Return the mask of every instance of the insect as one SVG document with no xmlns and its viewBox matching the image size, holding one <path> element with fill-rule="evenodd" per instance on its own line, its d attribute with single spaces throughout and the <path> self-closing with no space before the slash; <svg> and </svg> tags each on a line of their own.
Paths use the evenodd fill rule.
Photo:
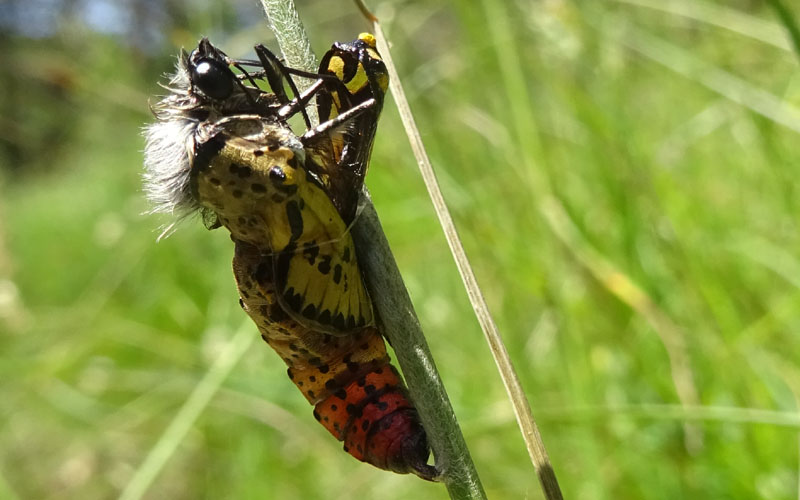
<svg viewBox="0 0 800 500">
<path fill-rule="evenodd" d="M 155 210 L 183 214 L 200 211 L 208 228 L 225 226 L 235 243 L 233 266 L 242 308 L 253 318 L 263 338 L 288 365 L 288 375 L 314 408 L 314 416 L 358 459 L 397 473 L 412 473 L 431 481 L 439 472 L 426 462 L 430 453 L 426 435 L 397 371 L 390 363 L 368 292 L 363 281 L 349 227 L 354 221 L 388 78 L 371 34 L 363 34 L 351 43 L 335 43 L 323 58 L 318 75 L 287 68 L 264 46 L 256 46 L 258 61 L 232 60 L 204 39 L 191 54 L 182 53 L 169 86 L 170 94 L 153 107 L 158 121 L 146 129 L 145 182 Z M 294 97 L 290 99 L 284 90 L 284 81 L 291 81 L 291 74 L 317 77 L 314 85 L 301 95 L 290 85 Z M 304 108 L 314 95 L 322 124 L 312 128 Z M 307 131 L 298 137 L 286 121 L 298 113 L 303 115 Z M 261 89 L 255 81 L 266 79 L 270 92 Z M 249 74 L 242 66 L 257 68 Z"/>
</svg>

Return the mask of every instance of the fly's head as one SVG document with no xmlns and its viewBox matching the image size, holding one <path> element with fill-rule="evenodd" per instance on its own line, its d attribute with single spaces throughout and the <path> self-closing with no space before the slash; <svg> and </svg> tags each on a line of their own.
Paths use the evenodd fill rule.
<svg viewBox="0 0 800 500">
<path fill-rule="evenodd" d="M 344 85 L 349 95 L 356 99 L 354 105 L 370 98 L 375 98 L 378 104 L 377 109 L 379 111 L 389 83 L 388 71 L 377 50 L 375 37 L 368 33 L 361 33 L 356 39 L 350 42 L 336 42 L 325 55 L 320 65 L 320 72 L 334 74 Z"/>
<path fill-rule="evenodd" d="M 238 66 L 234 61 L 204 38 L 190 54 L 182 50 L 176 65 L 176 70 L 164 87 L 170 93 L 151 107 L 157 122 L 145 128 L 145 190 L 155 212 L 163 212 L 183 216 L 201 207 L 192 195 L 190 184 L 191 173 L 199 149 L 220 128 L 215 125 L 224 121 L 226 130 L 231 131 L 237 127 L 231 117 L 249 116 L 272 123 L 281 124 L 277 114 L 280 105 L 274 95 L 259 88 L 246 74 L 238 75 L 231 69 Z M 255 128 L 260 129 L 261 125 L 256 124 Z"/>
<path fill-rule="evenodd" d="M 274 94 L 262 90 L 244 73 L 238 74 L 233 71 L 232 66 L 242 70 L 239 64 L 209 42 L 207 38 L 203 38 L 192 52 L 188 54 L 182 50 L 176 65 L 176 72 L 165 87 L 171 94 L 152 107 L 157 119 L 168 119 L 177 113 L 185 118 L 201 121 L 212 121 L 222 117 L 240 114 L 258 114 L 265 117 L 275 115 L 280 106 Z"/>
</svg>

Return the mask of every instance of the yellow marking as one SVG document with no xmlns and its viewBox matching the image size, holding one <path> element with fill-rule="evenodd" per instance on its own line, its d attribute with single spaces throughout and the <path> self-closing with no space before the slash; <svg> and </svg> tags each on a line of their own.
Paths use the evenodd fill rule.
<svg viewBox="0 0 800 500">
<path fill-rule="evenodd" d="M 384 73 L 382 73 L 376 77 L 377 82 L 383 93 L 385 93 L 388 87 L 389 83 L 389 78 L 388 74 Z"/>
<path fill-rule="evenodd" d="M 328 66 L 328 70 L 334 74 L 338 79 L 343 81 L 344 77 L 344 62 L 341 57 L 335 56 L 330 59 L 330 61 Z"/>
<path fill-rule="evenodd" d="M 363 32 L 358 35 L 358 39 L 362 41 L 371 47 L 374 48 L 376 47 L 376 40 L 373 34 L 367 32 Z"/>
<path fill-rule="evenodd" d="M 367 49 L 367 54 L 368 53 L 371 59 L 381 61 L 382 59 L 376 49 L 370 48 L 371 49 Z"/>
<path fill-rule="evenodd" d="M 362 64 L 359 63 L 356 73 L 353 77 L 349 82 L 345 82 L 348 90 L 351 94 L 355 94 L 368 84 L 368 77 L 364 68 Z"/>
</svg>

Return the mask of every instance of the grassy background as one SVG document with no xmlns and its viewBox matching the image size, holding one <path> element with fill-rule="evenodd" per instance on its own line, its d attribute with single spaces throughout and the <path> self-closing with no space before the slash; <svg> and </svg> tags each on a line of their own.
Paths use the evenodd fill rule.
<svg viewBox="0 0 800 500">
<path fill-rule="evenodd" d="M 768 3 L 634 0 L 513 2 L 440 0 L 378 3 L 410 100 L 474 267 L 524 385 L 567 499 L 797 498 L 800 377 L 800 201 L 797 178 L 800 173 L 800 73 L 787 36 Z M 141 215 L 147 208 L 140 191 L 142 124 L 150 120 L 146 104 L 179 45 L 190 47 L 205 33 L 232 55 L 245 55 L 254 42 L 271 42 L 255 2 L 162 4 L 140 0 L 131 23 L 108 20 L 93 24 L 74 5 L 109 6 L 102 1 L 76 2 L 49 26 L 34 15 L 37 2 L 8 2 L 1 19 L 0 106 L 0 498 L 114 498 L 124 490 L 219 357 L 249 330 L 254 340 L 195 420 L 177 417 L 188 429 L 144 496 L 153 498 L 447 498 L 442 486 L 379 471 L 352 460 L 313 418 L 308 405 L 285 376 L 285 365 L 260 341 L 238 306 L 230 271 L 231 245 L 226 235 L 191 221 L 164 242 L 154 242 L 163 219 Z M 389 100 L 381 122 L 368 182 L 490 499 L 542 497 L 502 387 L 408 150 L 396 111 Z M 367 27 L 350 3 L 302 2 L 297 3 L 319 55 L 332 40 L 348 40 Z"/>
</svg>

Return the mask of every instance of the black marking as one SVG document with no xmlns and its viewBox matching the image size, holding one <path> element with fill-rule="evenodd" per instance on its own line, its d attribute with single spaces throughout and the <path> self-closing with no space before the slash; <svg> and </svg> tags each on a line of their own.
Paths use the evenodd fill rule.
<svg viewBox="0 0 800 500">
<path fill-rule="evenodd" d="M 317 421 L 321 421 L 322 417 L 318 412 L 316 409 L 313 412 L 314 417 Z"/>
<path fill-rule="evenodd" d="M 351 258 L 350 247 L 346 246 L 343 252 L 342 256 L 342 260 L 347 263 L 349 263 Z"/>
<path fill-rule="evenodd" d="M 317 319 L 318 322 L 322 324 L 329 324 L 331 319 L 331 314 L 330 310 L 326 309 L 322 311 L 322 312 Z M 332 336 L 326 334 L 323 340 L 323 344 L 331 343 Z"/>
<path fill-rule="evenodd" d="M 313 399 L 316 397 L 313 391 L 309 389 L 307 392 L 308 396 Z"/>
<path fill-rule="evenodd" d="M 249 177 L 252 173 L 252 169 L 248 166 L 240 165 L 237 174 L 240 178 L 244 179 Z"/>
<path fill-rule="evenodd" d="M 340 311 L 333 319 L 332 323 L 336 328 L 340 330 L 344 330 L 345 328 L 345 321 L 344 316 Z"/>
<path fill-rule="evenodd" d="M 347 396 L 347 394 L 345 390 L 343 389 L 338 389 L 337 391 L 333 393 L 334 396 L 342 400 L 345 400 Z"/>
<path fill-rule="evenodd" d="M 371 384 L 364 387 L 364 391 L 368 394 L 375 392 L 376 388 L 374 385 Z"/>
<path fill-rule="evenodd" d="M 314 382 L 316 382 L 316 377 L 314 375 L 310 375 L 312 376 L 309 376 L 309 381 Z"/>
<path fill-rule="evenodd" d="M 330 370 L 329 365 L 325 364 L 318 366 L 318 368 L 319 372 L 323 374 L 327 373 Z"/>
<path fill-rule="evenodd" d="M 309 319 L 316 319 L 317 315 L 317 309 L 315 305 L 313 304 L 309 304 L 303 309 L 302 314 L 303 316 Z"/>
<path fill-rule="evenodd" d="M 313 357 L 308 360 L 308 363 L 312 365 L 312 366 L 316 366 L 320 365 L 321 361 L 322 360 L 318 357 Z"/>
<path fill-rule="evenodd" d="M 290 287 L 283 295 L 285 302 L 293 309 L 291 310 L 299 311 L 302 305 L 303 301 L 303 297 L 299 294 L 294 293 L 294 288 Z"/>
<path fill-rule="evenodd" d="M 291 196 L 297 192 L 298 188 L 297 184 L 285 184 L 282 182 L 273 182 L 273 186 L 280 191 L 286 195 Z M 278 167 L 274 167 L 273 170 L 276 168 Z"/>
<path fill-rule="evenodd" d="M 338 410 L 338 406 L 335 404 L 331 404 L 330 408 L 332 411 L 336 411 Z"/>
<path fill-rule="evenodd" d="M 314 265 L 316 259 L 320 252 L 319 247 L 316 243 L 316 240 L 312 240 L 304 245 L 303 253 L 303 257 L 307 259 L 310 265 Z"/>
<path fill-rule="evenodd" d="M 287 203 L 286 208 L 286 212 L 291 231 L 293 241 L 296 240 L 302 236 L 303 230 L 303 221 L 302 214 L 298 205 L 294 200 Z"/>
<path fill-rule="evenodd" d="M 331 268 L 330 264 L 331 262 L 331 255 L 324 255 L 320 258 L 320 262 L 317 267 L 321 273 L 326 275 L 330 272 Z"/>
<path fill-rule="evenodd" d="M 325 384 L 326 390 L 327 388 L 329 391 L 333 391 L 340 387 L 339 386 L 334 379 L 329 379 Z M 340 398 L 343 399 L 345 398 Z"/>
<path fill-rule="evenodd" d="M 346 407 L 346 412 L 350 415 L 356 418 L 358 418 L 362 416 L 363 412 L 363 408 L 361 408 L 353 404 L 348 404 Z"/>
<path fill-rule="evenodd" d="M 340 264 L 336 264 L 334 268 L 333 280 L 335 284 L 340 284 L 342 275 L 342 268 Z"/>
<path fill-rule="evenodd" d="M 362 431 L 366 432 L 368 429 L 370 424 L 369 420 L 366 420 L 366 419 L 362 421 L 362 426 L 361 424 L 362 430 Z"/>
<path fill-rule="evenodd" d="M 243 197 L 243 193 L 242 191 L 238 189 L 234 189 L 231 193 L 233 197 L 238 199 Z"/>
<path fill-rule="evenodd" d="M 195 154 L 192 160 L 192 174 L 190 180 L 191 191 L 194 198 L 198 200 L 198 175 L 208 168 L 213 160 L 225 146 L 225 141 L 220 133 L 207 141 L 198 145 L 195 150 Z"/>
<path fill-rule="evenodd" d="M 343 72 L 342 81 L 345 83 L 349 83 L 353 78 L 356 74 L 359 65 L 357 60 L 349 57 L 347 58 L 341 58 L 340 56 L 336 56 L 343 60 Z"/>
</svg>

